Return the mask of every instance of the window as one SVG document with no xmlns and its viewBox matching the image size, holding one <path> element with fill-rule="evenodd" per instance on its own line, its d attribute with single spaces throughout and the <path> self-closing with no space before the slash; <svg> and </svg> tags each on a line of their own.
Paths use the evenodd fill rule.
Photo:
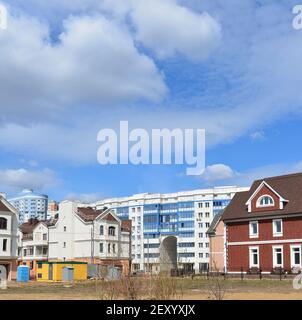
<svg viewBox="0 0 302 320">
<path fill-rule="evenodd" d="M 203 243 L 199 243 L 199 248 L 203 248 Z"/>
<path fill-rule="evenodd" d="M 259 267 L 259 248 L 257 247 L 250 247 L 249 252 L 249 262 L 250 268 L 255 267 Z"/>
<path fill-rule="evenodd" d="M 206 208 L 209 208 L 210 207 L 210 203 L 208 202 L 206 202 L 205 205 Z"/>
<path fill-rule="evenodd" d="M 199 233 L 199 238 L 203 238 L 203 233 Z"/>
<path fill-rule="evenodd" d="M 203 228 L 203 223 L 200 223 L 198 224 L 199 228 Z"/>
<path fill-rule="evenodd" d="M 209 218 L 210 217 L 210 213 L 208 212 L 206 212 L 205 215 L 206 218 Z"/>
<path fill-rule="evenodd" d="M 2 230 L 6 230 L 7 228 L 7 219 L 2 217 L 0 219 L 0 229 Z"/>
<path fill-rule="evenodd" d="M 7 251 L 7 239 L 3 239 L 3 244 L 2 251 L 5 252 Z"/>
<path fill-rule="evenodd" d="M 205 223 L 206 228 L 209 228 L 210 224 L 211 223 L 206 222 L 208 223 Z"/>
<path fill-rule="evenodd" d="M 100 225 L 100 235 L 103 235 L 104 233 L 104 226 L 102 225 Z"/>
<path fill-rule="evenodd" d="M 273 267 L 283 267 L 283 247 L 281 246 L 279 247 L 273 247 Z"/>
<path fill-rule="evenodd" d="M 63 242 L 63 248 L 66 248 L 66 242 Z"/>
<path fill-rule="evenodd" d="M 108 232 L 109 235 L 114 236 L 115 236 L 115 227 L 111 227 L 113 226 L 109 227 Z"/>
<path fill-rule="evenodd" d="M 112 245 L 113 253 L 117 252 L 116 251 L 115 248 L 115 244 Z"/>
<path fill-rule="evenodd" d="M 46 241 L 47 239 L 47 234 L 43 234 L 43 240 Z"/>
<path fill-rule="evenodd" d="M 198 208 L 203 208 L 203 203 L 198 203 Z"/>
<path fill-rule="evenodd" d="M 64 226 L 64 232 L 66 232 L 66 226 Z"/>
<path fill-rule="evenodd" d="M 42 274 L 40 273 L 39 272 L 37 276 L 40 280 L 42 278 Z"/>
<path fill-rule="evenodd" d="M 109 242 L 108 247 L 108 253 L 112 252 L 111 251 L 111 244 Z"/>
<path fill-rule="evenodd" d="M 252 238 L 257 238 L 258 236 L 258 221 L 251 221 L 249 224 L 249 237 Z"/>
<path fill-rule="evenodd" d="M 199 253 L 199 258 L 203 258 L 203 253 Z"/>
<path fill-rule="evenodd" d="M 301 246 L 299 246 L 295 245 L 291 246 L 291 267 L 297 267 L 301 268 Z"/>
<path fill-rule="evenodd" d="M 42 269 L 42 263 L 38 263 L 37 266 L 38 269 Z"/>
<path fill-rule="evenodd" d="M 203 213 L 201 212 L 198 213 L 198 218 L 201 219 L 203 218 Z"/>
<path fill-rule="evenodd" d="M 278 236 L 282 236 L 283 234 L 282 220 L 280 219 L 275 219 L 277 220 L 273 220 L 273 235 L 274 237 Z"/>
<path fill-rule="evenodd" d="M 261 196 L 257 201 L 257 202 L 256 206 L 259 207 L 267 207 L 272 206 L 274 205 L 274 201 L 272 197 L 268 195 L 263 195 L 265 196 Z"/>
<path fill-rule="evenodd" d="M 99 252 L 102 253 L 103 253 L 104 248 L 103 243 L 100 243 L 99 246 Z"/>
</svg>

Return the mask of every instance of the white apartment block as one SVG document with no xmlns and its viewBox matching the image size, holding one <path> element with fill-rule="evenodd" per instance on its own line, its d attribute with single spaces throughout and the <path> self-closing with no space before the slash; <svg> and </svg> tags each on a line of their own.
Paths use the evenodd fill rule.
<svg viewBox="0 0 302 320">
<path fill-rule="evenodd" d="M 0 196 L 0 265 L 5 267 L 6 271 L 7 278 L 10 280 L 16 278 L 16 267 L 17 256 L 18 228 L 18 211 L 2 196 Z"/>
<path fill-rule="evenodd" d="M 247 188 L 232 186 L 216 187 L 209 189 L 204 189 L 166 194 L 153 194 L 147 193 L 134 195 L 129 197 L 106 199 L 93 204 L 96 209 L 111 208 L 120 219 L 130 219 L 132 223 L 131 252 L 132 262 L 132 271 L 141 270 L 153 272 L 158 272 L 162 270 L 169 270 L 176 267 L 188 271 L 198 273 L 207 269 L 209 262 L 209 240 L 206 233 L 214 216 L 226 207 L 236 192 L 248 190 Z"/>
<path fill-rule="evenodd" d="M 121 221 L 111 209 L 98 210 L 88 207 L 80 207 L 78 203 L 69 201 L 64 201 L 59 204 L 59 210 L 58 219 L 55 224 L 49 227 L 49 261 L 58 261 L 82 261 L 94 264 L 114 265 L 116 267 L 121 267 L 124 272 L 128 272 L 130 256 L 130 235 L 131 221 Z"/>
<path fill-rule="evenodd" d="M 48 228 L 55 223 L 55 220 L 40 221 L 37 219 L 30 219 L 29 221 L 19 226 L 18 237 L 18 258 L 19 264 L 26 265 L 30 268 L 30 273 L 31 277 L 35 277 L 36 273 L 37 263 L 48 260 Z"/>
</svg>

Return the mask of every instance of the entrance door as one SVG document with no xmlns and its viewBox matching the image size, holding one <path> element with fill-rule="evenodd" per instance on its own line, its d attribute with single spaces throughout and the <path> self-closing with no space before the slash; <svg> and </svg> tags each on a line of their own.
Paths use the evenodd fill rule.
<svg viewBox="0 0 302 320">
<path fill-rule="evenodd" d="M 53 280 L 53 265 L 51 264 L 49 264 L 49 280 Z"/>
</svg>

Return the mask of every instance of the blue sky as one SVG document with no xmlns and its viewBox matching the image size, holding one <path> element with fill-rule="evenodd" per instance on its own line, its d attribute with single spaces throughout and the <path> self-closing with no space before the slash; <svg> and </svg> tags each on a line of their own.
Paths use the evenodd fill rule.
<svg viewBox="0 0 302 320">
<path fill-rule="evenodd" d="M 85 201 L 144 192 L 171 192 L 220 185 L 248 185 L 255 178 L 302 171 L 302 157 L 300 149 L 302 98 L 302 32 L 292 27 L 294 1 L 288 0 L 245 0 L 191 0 L 187 1 L 167 0 L 102 0 L 72 1 L 13 0 L 1 2 L 9 9 L 8 28 L 0 31 L 0 189 L 11 195 L 27 187 L 46 193 L 53 199 L 77 198 Z M 97 132 L 103 128 L 117 128 L 120 120 L 128 120 L 131 128 L 195 128 L 206 128 L 206 170 L 202 176 L 186 176 L 186 165 L 160 165 L 138 166 L 130 165 L 102 166 L 97 163 Z"/>
</svg>

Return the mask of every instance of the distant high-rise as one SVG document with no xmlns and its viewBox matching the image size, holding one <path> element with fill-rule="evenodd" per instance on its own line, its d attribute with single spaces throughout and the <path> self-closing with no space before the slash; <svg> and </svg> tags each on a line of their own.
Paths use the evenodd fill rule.
<svg viewBox="0 0 302 320">
<path fill-rule="evenodd" d="M 54 219 L 57 214 L 58 214 L 59 206 L 57 202 L 53 200 L 49 200 L 48 202 L 48 206 L 47 219 Z"/>
<path fill-rule="evenodd" d="M 47 219 L 48 199 L 48 195 L 39 194 L 30 189 L 25 189 L 20 193 L 16 196 L 8 200 L 19 212 L 19 224 L 26 222 L 32 218 L 36 218 L 40 220 L 44 220 Z"/>
</svg>

